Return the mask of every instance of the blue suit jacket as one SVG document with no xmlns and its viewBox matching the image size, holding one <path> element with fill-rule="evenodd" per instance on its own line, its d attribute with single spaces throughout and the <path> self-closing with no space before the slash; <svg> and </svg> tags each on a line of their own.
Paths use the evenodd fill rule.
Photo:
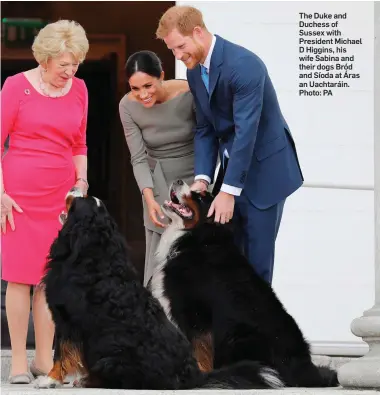
<svg viewBox="0 0 380 395">
<path fill-rule="evenodd" d="M 264 209 L 283 200 L 302 185 L 303 179 L 294 144 L 287 124 L 281 112 L 275 91 L 265 66 L 261 59 L 248 50 L 216 35 L 216 41 L 212 55 L 209 73 L 209 95 L 202 80 L 199 66 L 187 71 L 187 77 L 191 91 L 195 99 L 197 123 L 195 133 L 195 175 L 206 174 L 213 180 L 218 152 L 222 154 L 226 148 L 230 157 L 224 179 L 225 184 L 241 188 L 255 206 Z"/>
</svg>

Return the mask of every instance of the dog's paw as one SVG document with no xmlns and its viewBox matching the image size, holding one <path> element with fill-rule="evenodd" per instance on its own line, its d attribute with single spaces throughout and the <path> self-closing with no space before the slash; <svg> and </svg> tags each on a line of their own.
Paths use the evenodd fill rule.
<svg viewBox="0 0 380 395">
<path fill-rule="evenodd" d="M 72 386 L 76 388 L 87 388 L 87 377 L 85 376 L 78 378 L 73 381 Z"/>
<path fill-rule="evenodd" d="M 75 379 L 72 384 L 73 387 L 78 388 L 82 388 L 83 386 L 83 381 L 80 379 Z"/>
<path fill-rule="evenodd" d="M 48 376 L 40 376 L 35 380 L 34 387 L 37 388 L 58 388 L 62 387 L 62 383 L 55 379 Z"/>
</svg>

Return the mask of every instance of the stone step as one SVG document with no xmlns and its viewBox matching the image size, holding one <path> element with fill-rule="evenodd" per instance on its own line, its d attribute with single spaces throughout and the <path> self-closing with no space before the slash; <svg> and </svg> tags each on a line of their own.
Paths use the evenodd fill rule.
<svg viewBox="0 0 380 395">
<path fill-rule="evenodd" d="M 165 391 L 161 390 L 120 390 L 98 389 L 83 389 L 71 388 L 67 386 L 61 389 L 36 389 L 31 385 L 7 385 L 1 387 L 1 391 L 2 395 L 55 395 L 59 394 L 66 395 L 76 395 L 80 394 L 87 395 L 195 395 L 282 395 L 280 394 L 289 395 L 374 395 L 379 393 L 374 390 L 343 389 L 339 387 L 330 389 L 322 388 L 314 388 L 310 389 L 298 388 L 290 388 L 279 390 L 196 390 L 174 391 L 169 390 Z"/>
<path fill-rule="evenodd" d="M 352 358 L 346 357 L 334 357 L 318 355 L 314 355 L 313 360 L 316 364 L 321 365 L 328 366 L 335 369 L 339 367 L 343 364 L 348 362 Z M 11 350 L 1 350 L 1 382 L 7 382 L 10 372 L 11 356 Z M 28 350 L 27 352 L 29 363 L 33 360 L 34 354 L 34 350 Z"/>
<path fill-rule="evenodd" d="M 87 395 L 174 395 L 178 393 L 178 395 L 190 395 L 196 393 L 199 395 L 257 395 L 261 394 L 270 395 L 277 395 L 281 394 L 292 395 L 356 395 L 371 395 L 378 394 L 378 391 L 353 389 L 349 390 L 340 388 L 324 389 L 313 388 L 309 389 L 289 388 L 282 390 L 209 390 L 173 391 L 122 390 L 82 389 L 72 388 L 71 384 L 65 385 L 63 389 L 59 390 L 55 389 L 49 389 L 39 390 L 34 388 L 33 384 L 29 385 L 11 385 L 7 383 L 10 370 L 10 350 L 1 350 L 1 391 L 2 395 L 8 394 L 13 395 L 55 395 L 63 390 L 65 395 L 71 395 L 78 394 L 78 391 Z M 314 355 L 313 359 L 316 364 L 328 366 L 337 369 L 352 358 L 344 357 L 332 357 L 328 356 Z M 33 360 L 34 355 L 34 351 L 29 350 L 27 351 L 29 363 Z"/>
<path fill-rule="evenodd" d="M 10 376 L 11 360 L 11 351 L 9 350 L 1 350 L 1 388 L 8 382 L 9 374 Z M 34 350 L 27 350 L 27 355 L 29 366 L 32 361 L 34 357 L 35 353 Z M 72 382 L 74 378 L 69 377 L 70 382 Z M 15 386 L 13 385 L 10 387 L 12 388 Z"/>
<path fill-rule="evenodd" d="M 9 373 L 10 375 L 11 357 L 11 351 L 9 350 L 1 350 L 1 382 L 3 383 L 8 381 Z M 34 350 L 27 350 L 27 353 L 29 364 L 31 363 L 34 357 Z"/>
</svg>

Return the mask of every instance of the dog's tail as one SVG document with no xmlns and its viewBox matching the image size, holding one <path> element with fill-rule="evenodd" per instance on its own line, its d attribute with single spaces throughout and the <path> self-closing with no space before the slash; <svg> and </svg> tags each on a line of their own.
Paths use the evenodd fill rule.
<svg viewBox="0 0 380 395">
<path fill-rule="evenodd" d="M 339 386 L 339 384 L 337 376 L 337 372 L 329 367 L 325 366 L 318 366 L 311 361 L 308 360 L 303 363 L 298 363 L 293 369 L 283 372 L 282 373 L 288 386 L 296 387 L 306 387 L 310 388 L 315 387 L 335 387 Z"/>
<path fill-rule="evenodd" d="M 284 384 L 277 371 L 271 368 L 254 361 L 243 361 L 232 365 L 215 370 L 209 373 L 205 373 L 203 377 L 204 382 L 200 387 L 204 389 L 206 388 L 229 389 L 267 389 L 271 388 L 275 389 L 284 387 Z"/>
<path fill-rule="evenodd" d="M 318 380 L 317 387 L 334 387 L 339 386 L 339 383 L 336 371 L 326 366 L 317 366 L 318 371 L 320 379 Z"/>
</svg>

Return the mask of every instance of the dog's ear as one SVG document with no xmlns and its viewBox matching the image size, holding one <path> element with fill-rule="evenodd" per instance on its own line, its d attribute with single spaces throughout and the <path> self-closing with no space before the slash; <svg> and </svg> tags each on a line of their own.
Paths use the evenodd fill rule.
<svg viewBox="0 0 380 395">
<path fill-rule="evenodd" d="M 205 191 L 194 191 L 203 197 L 204 198 L 211 199 L 211 201 L 213 200 L 215 196 L 214 195 L 212 191 L 208 190 L 203 190 Z"/>
<path fill-rule="evenodd" d="M 209 196 L 213 199 L 216 197 L 215 190 L 215 189 L 214 187 L 211 191 L 209 188 L 208 192 Z"/>
<path fill-rule="evenodd" d="M 229 223 L 222 224 L 219 222 L 215 222 L 215 214 L 214 214 L 209 217 L 207 217 L 205 221 L 207 224 L 211 224 L 215 225 L 219 227 L 222 227 L 232 232 L 233 233 L 235 226 L 234 222 L 233 221 L 227 222 Z"/>
<path fill-rule="evenodd" d="M 210 224 L 216 224 L 215 219 L 215 214 L 210 215 L 212 216 L 206 216 L 205 223 Z"/>
<path fill-rule="evenodd" d="M 68 212 L 74 200 L 74 199 L 78 197 L 86 197 L 77 187 L 73 187 L 67 194 L 65 198 L 66 208 Z"/>
<path fill-rule="evenodd" d="M 232 221 L 229 222 L 223 225 L 224 227 L 232 233 L 234 233 L 235 225 L 236 224 Z"/>
</svg>

